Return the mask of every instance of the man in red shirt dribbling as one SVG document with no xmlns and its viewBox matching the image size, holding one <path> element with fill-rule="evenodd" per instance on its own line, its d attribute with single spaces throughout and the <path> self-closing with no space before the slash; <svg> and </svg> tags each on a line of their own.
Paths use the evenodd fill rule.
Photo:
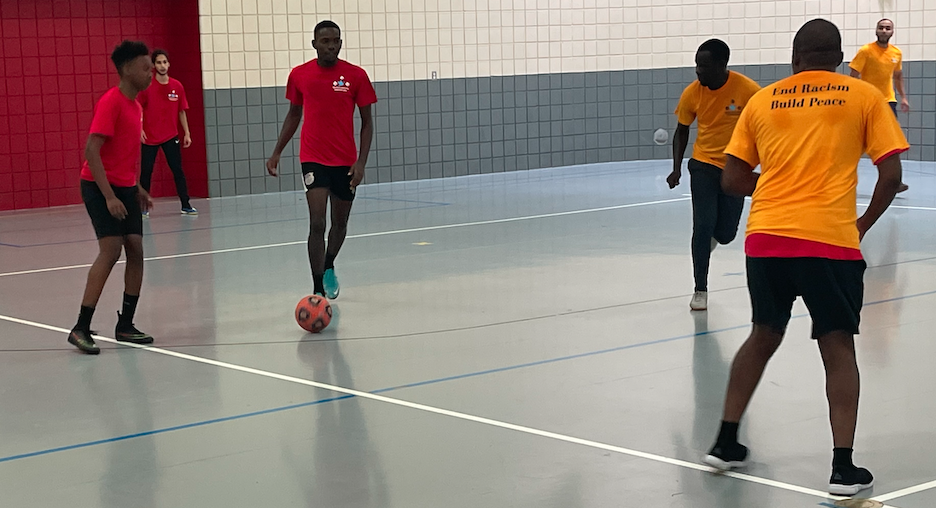
<svg viewBox="0 0 936 508">
<path fill-rule="evenodd" d="M 315 28 L 312 44 L 318 54 L 318 58 L 294 68 L 287 81 L 286 96 L 291 103 L 276 148 L 265 165 L 270 175 L 277 176 L 277 167 L 283 150 L 295 133 L 304 114 L 306 118 L 302 128 L 300 158 L 310 216 L 310 232 L 308 240 L 308 252 L 313 279 L 314 293 L 333 299 L 338 296 L 339 286 L 333 264 L 347 233 L 347 226 L 356 188 L 362 182 L 373 135 L 372 104 L 377 102 L 376 93 L 364 69 L 337 58 L 342 46 L 340 27 L 332 21 L 322 21 Z M 360 151 L 356 153 L 354 134 L 354 107 L 359 109 L 361 118 Z M 330 198 L 332 223 L 325 252 L 326 213 Z"/>
</svg>

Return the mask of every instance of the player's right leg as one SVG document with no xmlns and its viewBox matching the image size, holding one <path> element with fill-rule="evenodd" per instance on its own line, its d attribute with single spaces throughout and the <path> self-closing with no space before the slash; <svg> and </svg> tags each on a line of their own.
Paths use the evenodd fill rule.
<svg viewBox="0 0 936 508">
<path fill-rule="evenodd" d="M 703 461 L 723 471 L 744 466 L 748 456 L 748 449 L 739 443 L 737 438 L 740 421 L 762 376 L 768 362 L 782 341 L 796 295 L 796 290 L 785 268 L 790 260 L 771 258 L 747 258 L 748 285 L 751 301 L 754 327 L 750 336 L 741 347 L 732 362 L 721 427 L 715 443 Z"/>
<path fill-rule="evenodd" d="M 140 185 L 148 192 L 150 192 L 151 186 L 151 181 L 155 163 L 160 147 L 159 145 L 154 146 L 142 144 L 141 149 L 141 164 Z M 148 217 L 149 213 L 148 211 L 143 213 L 144 217 Z"/>
<path fill-rule="evenodd" d="M 327 211 L 330 192 L 330 184 L 327 171 L 324 166 L 313 163 L 302 163 L 303 180 L 306 187 L 306 197 L 309 210 L 310 224 L 310 230 L 307 244 L 310 267 L 312 273 L 314 294 L 325 296 L 323 280 L 325 261 L 325 235 L 327 223 Z"/>
<path fill-rule="evenodd" d="M 688 166 L 692 199 L 693 221 L 693 230 L 691 244 L 694 278 L 694 295 L 690 304 L 691 310 L 707 310 L 707 282 L 713 238 L 717 224 L 719 195 L 721 191 L 720 172 L 718 168 L 698 161 L 694 159 L 690 159 Z"/>
</svg>

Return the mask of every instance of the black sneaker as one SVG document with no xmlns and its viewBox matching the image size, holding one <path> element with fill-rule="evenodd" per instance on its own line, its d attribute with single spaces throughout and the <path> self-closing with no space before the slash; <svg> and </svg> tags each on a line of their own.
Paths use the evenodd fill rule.
<svg viewBox="0 0 936 508">
<path fill-rule="evenodd" d="M 69 333 L 68 342 L 72 344 L 85 353 L 95 355 L 99 354 L 100 350 L 93 340 L 89 331 L 74 329 Z"/>
<path fill-rule="evenodd" d="M 153 337 L 145 333 L 140 331 L 132 324 L 120 325 L 120 314 L 118 311 L 118 324 L 115 330 L 115 337 L 117 341 L 134 343 L 137 344 L 149 344 L 154 341 Z"/>
<path fill-rule="evenodd" d="M 746 461 L 749 453 L 748 448 L 740 444 L 736 443 L 733 445 L 727 445 L 723 446 L 718 444 L 715 445 L 704 459 L 705 463 L 722 471 L 728 471 L 732 469 L 745 467 L 747 463 Z"/>
<path fill-rule="evenodd" d="M 874 482 L 873 475 L 866 469 L 853 466 L 841 467 L 842 466 L 833 468 L 829 486 L 829 493 L 842 496 L 852 496 L 865 489 L 872 487 Z"/>
</svg>

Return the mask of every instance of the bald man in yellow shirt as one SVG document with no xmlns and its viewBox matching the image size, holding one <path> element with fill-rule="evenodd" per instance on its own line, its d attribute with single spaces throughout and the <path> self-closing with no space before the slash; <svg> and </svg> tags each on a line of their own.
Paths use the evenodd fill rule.
<svg viewBox="0 0 936 508">
<path fill-rule="evenodd" d="M 895 115 L 897 114 L 897 103 L 896 94 L 900 95 L 901 110 L 905 113 L 909 113 L 910 109 L 909 101 L 906 97 L 902 68 L 902 51 L 897 47 L 889 43 L 894 33 L 894 22 L 885 18 L 878 22 L 876 28 L 877 41 L 862 46 L 849 65 L 852 77 L 859 78 L 873 85 L 883 93 Z M 898 192 L 904 192 L 909 188 L 906 184 L 902 183 Z"/>
</svg>

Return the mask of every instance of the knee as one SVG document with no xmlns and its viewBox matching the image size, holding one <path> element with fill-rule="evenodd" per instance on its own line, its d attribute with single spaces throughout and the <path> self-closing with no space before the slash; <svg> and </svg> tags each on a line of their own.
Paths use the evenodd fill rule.
<svg viewBox="0 0 936 508">
<path fill-rule="evenodd" d="M 319 236 L 324 235 L 326 228 L 326 218 L 317 218 L 313 217 L 310 221 L 310 235 L 315 235 Z"/>
<path fill-rule="evenodd" d="M 726 245 L 734 241 L 737 235 L 737 229 L 729 231 L 716 232 L 714 237 L 718 243 L 722 245 Z"/>
<path fill-rule="evenodd" d="M 115 265 L 119 259 L 121 252 L 120 245 L 118 244 L 114 246 L 109 246 L 105 248 L 101 248 L 99 254 L 99 259 L 111 266 Z"/>
<path fill-rule="evenodd" d="M 347 227 L 347 222 L 343 221 L 333 221 L 331 227 L 332 230 L 336 232 L 343 233 L 346 231 Z"/>
<path fill-rule="evenodd" d="M 125 250 L 128 263 L 143 263 L 144 255 L 142 241 L 127 240 L 124 245 L 124 250 Z"/>
<path fill-rule="evenodd" d="M 765 358 L 769 358 L 773 355 L 780 345 L 783 339 L 783 331 L 777 330 L 771 327 L 755 325 L 754 329 L 748 340 L 754 350 L 761 356 Z"/>
</svg>

